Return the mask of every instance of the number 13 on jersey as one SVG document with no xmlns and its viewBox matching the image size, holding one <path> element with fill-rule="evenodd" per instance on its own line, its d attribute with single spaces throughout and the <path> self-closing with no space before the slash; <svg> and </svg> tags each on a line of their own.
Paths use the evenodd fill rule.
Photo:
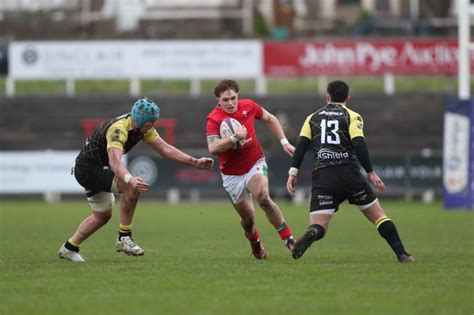
<svg viewBox="0 0 474 315">
<path fill-rule="evenodd" d="M 321 144 L 326 144 L 324 143 L 333 144 L 340 144 L 340 137 L 338 133 L 339 127 L 339 121 L 337 120 L 330 120 L 322 119 L 321 122 Z"/>
</svg>

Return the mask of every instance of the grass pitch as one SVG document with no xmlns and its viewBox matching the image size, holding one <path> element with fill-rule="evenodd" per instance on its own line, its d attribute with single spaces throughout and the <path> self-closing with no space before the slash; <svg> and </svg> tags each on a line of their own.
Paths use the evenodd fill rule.
<svg viewBox="0 0 474 315">
<path fill-rule="evenodd" d="M 147 251 L 144 257 L 131 257 L 115 252 L 114 246 L 118 225 L 118 210 L 116 206 L 113 219 L 81 246 L 81 253 L 88 259 L 84 265 L 58 259 L 55 253 L 88 213 L 87 202 L 67 202 L 51 205 L 33 201 L 1 202 L 0 208 L 0 314 L 243 314 L 474 314 L 474 213 L 466 211 L 444 211 L 440 204 L 381 202 L 386 211 L 396 224 L 406 247 L 417 259 L 416 264 L 400 265 L 388 246 L 375 229 L 354 207 L 345 204 L 334 217 L 326 238 L 312 246 L 300 260 L 293 260 L 260 209 L 257 213 L 257 224 L 269 257 L 267 261 L 258 261 L 250 255 L 250 248 L 239 225 L 239 218 L 228 203 L 209 203 L 174 205 L 158 202 L 139 202 L 134 224 L 134 238 Z M 279 203 L 296 237 L 306 229 L 308 217 L 306 207 Z"/>
</svg>

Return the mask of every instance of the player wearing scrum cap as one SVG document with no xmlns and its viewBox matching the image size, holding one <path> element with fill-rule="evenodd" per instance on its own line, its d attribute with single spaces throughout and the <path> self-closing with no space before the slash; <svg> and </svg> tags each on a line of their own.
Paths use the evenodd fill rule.
<svg viewBox="0 0 474 315">
<path fill-rule="evenodd" d="M 138 176 L 133 176 L 122 161 L 122 156 L 127 153 L 139 142 L 143 140 L 155 151 L 164 157 L 174 161 L 201 169 L 213 169 L 213 159 L 204 157 L 195 158 L 181 151 L 163 140 L 154 128 L 154 123 L 159 118 L 160 108 L 152 101 L 146 98 L 137 100 L 134 104 L 130 113 L 105 121 L 93 130 L 75 161 L 74 174 L 79 184 L 85 188 L 86 194 L 92 213 L 84 219 L 75 232 L 61 247 L 58 253 L 58 257 L 77 262 L 82 262 L 86 260 L 79 254 L 79 246 L 90 236 L 104 225 L 111 218 L 113 205 L 115 200 L 114 193 L 123 193 L 120 203 L 120 220 L 119 233 L 116 243 L 116 251 L 135 256 L 144 255 L 144 250 L 133 241 L 131 229 L 133 216 L 140 194 L 149 190 L 150 185 Z"/>
<path fill-rule="evenodd" d="M 255 210 L 252 195 L 264 211 L 269 221 L 277 230 L 288 249 L 292 250 L 294 241 L 292 234 L 278 206 L 269 196 L 268 177 L 268 168 L 266 164 L 263 150 L 256 136 L 254 125 L 255 119 L 263 121 L 280 141 L 284 151 L 291 157 L 295 149 L 288 141 L 277 118 L 250 99 L 238 99 L 239 87 L 238 82 L 231 80 L 220 81 L 213 91 L 218 103 L 207 117 L 207 142 L 210 153 L 219 157 L 221 174 L 224 188 L 229 196 L 234 208 L 241 217 L 241 224 L 245 232 L 246 238 L 250 241 L 253 255 L 258 259 L 266 259 L 266 253 L 259 237 L 259 233 L 255 225 Z M 242 128 L 237 130 L 231 137 L 220 138 L 220 125 L 227 118 L 233 118 L 240 122 Z"/>
</svg>

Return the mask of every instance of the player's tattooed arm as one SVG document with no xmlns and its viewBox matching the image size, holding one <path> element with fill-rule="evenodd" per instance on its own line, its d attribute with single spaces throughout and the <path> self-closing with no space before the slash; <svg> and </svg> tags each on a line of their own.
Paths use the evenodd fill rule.
<svg viewBox="0 0 474 315">
<path fill-rule="evenodd" d="M 219 136 L 215 135 L 212 135 L 207 137 L 208 143 L 214 143 L 218 138 L 219 140 Z"/>
<path fill-rule="evenodd" d="M 220 136 L 216 135 L 211 135 L 207 137 L 208 151 L 213 155 L 217 155 L 222 153 L 228 150 L 233 148 L 235 144 L 230 138 L 221 139 Z"/>
</svg>

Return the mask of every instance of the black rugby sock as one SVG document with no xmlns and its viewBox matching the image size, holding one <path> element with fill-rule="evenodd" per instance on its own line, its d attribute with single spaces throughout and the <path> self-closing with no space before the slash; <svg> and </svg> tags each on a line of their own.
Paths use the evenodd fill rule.
<svg viewBox="0 0 474 315">
<path fill-rule="evenodd" d="M 314 240 L 312 241 L 316 241 L 323 238 L 325 234 L 325 228 L 322 226 L 318 224 L 314 224 L 309 227 L 310 228 L 316 230 L 316 236 Z"/>
<path fill-rule="evenodd" d="M 118 239 L 120 240 L 121 237 L 125 237 L 127 236 L 131 237 L 132 233 L 132 225 L 124 225 L 120 223 L 119 228 L 119 234 Z"/>
<path fill-rule="evenodd" d="M 74 245 L 68 240 L 64 245 L 65 248 L 72 251 L 77 252 L 79 252 L 79 246 Z"/>
<path fill-rule="evenodd" d="M 390 219 L 386 217 L 381 217 L 383 218 L 378 219 L 376 223 L 377 229 L 379 233 L 387 242 L 398 257 L 403 254 L 408 255 L 400 238 L 398 232 L 394 223 Z"/>
</svg>

